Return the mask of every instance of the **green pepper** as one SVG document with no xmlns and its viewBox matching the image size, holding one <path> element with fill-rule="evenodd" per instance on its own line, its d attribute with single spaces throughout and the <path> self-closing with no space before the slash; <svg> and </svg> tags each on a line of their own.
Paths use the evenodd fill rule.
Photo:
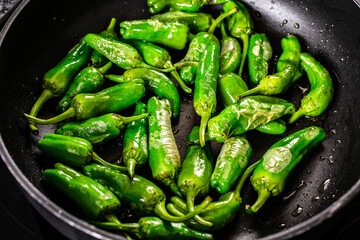
<svg viewBox="0 0 360 240">
<path fill-rule="evenodd" d="M 139 219 L 138 223 L 124 223 L 120 224 L 109 222 L 100 222 L 88 221 L 98 227 L 107 229 L 125 231 L 130 233 L 134 233 L 139 239 L 146 240 L 167 240 L 173 238 L 173 239 L 190 240 L 194 240 L 198 239 L 203 240 L 212 240 L 213 238 L 212 234 L 199 232 L 188 227 L 183 223 L 178 223 L 162 221 L 160 218 L 148 216 L 150 217 L 143 217 Z"/>
<path fill-rule="evenodd" d="M 225 2 L 229 0 L 148 0 L 148 4 L 150 13 L 154 14 L 162 11 L 167 8 L 172 8 L 177 10 L 181 10 L 187 12 L 195 12 L 200 11 L 201 8 L 205 5 L 209 5 L 220 4 Z"/>
<path fill-rule="evenodd" d="M 302 99 L 300 108 L 296 111 L 294 115 L 290 118 L 289 123 L 293 123 L 302 116 L 306 115 L 311 116 L 318 116 L 323 113 L 330 103 L 332 99 L 334 90 L 331 77 L 328 71 L 324 67 L 324 66 L 308 53 L 301 53 L 300 56 L 301 61 L 300 64 L 302 68 L 306 71 L 309 81 L 311 85 L 311 91 Z"/>
<path fill-rule="evenodd" d="M 108 189 L 94 180 L 76 171 L 75 170 L 60 163 L 55 163 L 55 169 L 46 169 L 43 173 L 43 177 L 46 183 L 58 190 L 74 202 L 80 209 L 85 217 L 90 220 L 107 220 L 116 223 L 121 223 L 116 217 L 116 213 L 120 211 L 121 204 L 117 197 Z"/>
<path fill-rule="evenodd" d="M 127 39 L 131 39 L 142 40 L 166 46 L 177 50 L 181 50 L 185 48 L 187 41 L 189 33 L 189 28 L 187 24 L 179 22 L 162 22 L 156 19 L 145 19 L 141 20 L 124 21 L 120 23 L 120 32 L 123 38 Z"/>
<path fill-rule="evenodd" d="M 221 41 L 220 64 L 220 74 L 224 74 L 236 71 L 238 68 L 240 64 L 241 60 L 241 47 L 237 39 L 230 36 L 226 33 L 225 24 L 226 23 L 222 22 L 221 27 L 222 38 Z"/>
<path fill-rule="evenodd" d="M 241 177 L 237 183 L 233 191 L 224 194 L 220 197 L 218 201 L 210 203 L 205 209 L 200 212 L 199 216 L 205 220 L 213 223 L 212 227 L 205 226 L 200 224 L 192 219 L 186 221 L 186 225 L 192 228 L 203 231 L 214 231 L 219 229 L 223 227 L 233 220 L 239 212 L 242 201 L 240 194 L 245 181 L 249 176 L 253 170 L 260 162 L 256 162 L 249 167 L 247 169 Z M 188 211 L 186 207 L 186 203 L 182 199 L 178 197 L 171 197 L 171 203 L 167 204 L 168 211 L 177 216 L 184 216 Z"/>
<path fill-rule="evenodd" d="M 188 24 L 191 33 L 205 32 L 209 29 L 211 25 L 214 20 L 211 14 L 207 13 L 197 12 L 186 12 L 180 11 L 176 10 L 178 11 L 173 11 L 155 15 L 150 18 L 153 19 L 157 19 L 163 22 L 173 22 L 175 21 L 184 23 Z"/>
<path fill-rule="evenodd" d="M 242 76 L 243 69 L 245 62 L 248 50 L 249 42 L 249 38 L 250 34 L 254 31 L 254 24 L 250 14 L 246 7 L 238 1 L 227 1 L 223 6 L 223 12 L 229 12 L 236 8 L 238 10 L 236 13 L 229 17 L 227 23 L 230 34 L 234 37 L 240 38 L 243 43 L 243 48 L 242 57 L 241 61 L 238 76 Z"/>
<path fill-rule="evenodd" d="M 195 207 L 195 198 L 200 197 L 204 197 L 209 193 L 210 185 L 210 181 L 211 175 L 213 171 L 213 159 L 210 145 L 207 143 L 203 149 L 200 145 L 190 145 L 187 147 L 185 159 L 182 165 L 182 168 L 179 174 L 177 183 L 179 191 L 185 196 L 187 200 L 187 204 L 189 211 L 194 211 Z M 188 138 L 188 141 L 194 141 L 199 139 L 199 127 L 195 126 L 192 130 Z M 195 216 L 195 220 L 204 225 L 209 225 L 211 228 L 212 224 L 203 220 L 198 216 Z"/>
<path fill-rule="evenodd" d="M 271 195 L 276 196 L 282 193 L 285 187 L 288 177 L 304 156 L 308 154 L 311 150 L 322 142 L 326 136 L 322 128 L 316 126 L 312 126 L 296 132 L 282 139 L 271 146 L 261 159 L 259 164 L 254 171 L 251 180 L 252 185 L 258 193 L 258 197 L 255 203 L 252 206 L 246 205 L 246 212 L 250 214 L 255 213 L 259 210 Z"/>
<path fill-rule="evenodd" d="M 102 67 L 96 68 L 91 66 L 85 68 L 79 72 L 70 85 L 68 89 L 59 102 L 57 106 L 57 111 L 63 112 L 67 110 L 71 105 L 71 101 L 74 96 L 80 93 L 92 93 L 98 91 L 103 85 L 105 81 L 103 74 L 105 74 L 111 67 L 113 63 L 109 62 Z"/>
<path fill-rule="evenodd" d="M 238 101 L 237 97 L 242 93 L 248 90 L 246 83 L 237 74 L 233 73 L 230 73 L 223 75 L 219 78 L 218 85 L 218 91 L 220 100 L 222 101 L 225 107 L 235 103 Z M 275 120 L 255 128 L 257 131 L 268 134 L 283 134 L 286 130 L 286 123 L 280 119 Z"/>
<path fill-rule="evenodd" d="M 38 142 L 38 146 L 41 151 L 50 156 L 63 163 L 75 168 L 80 168 L 91 163 L 92 162 L 96 162 L 114 169 L 125 171 L 127 170 L 126 167 L 115 165 L 107 162 L 97 155 L 93 150 L 91 143 L 86 140 L 81 138 L 56 134 L 46 134 L 43 139 Z"/>
<path fill-rule="evenodd" d="M 113 113 L 109 113 L 97 117 L 91 118 L 83 122 L 68 122 L 61 124 L 55 132 L 57 134 L 79 137 L 88 140 L 90 143 L 95 144 L 103 143 L 120 135 L 120 131 L 128 124 L 146 118 L 149 114 L 142 114 L 130 117 L 126 117 Z"/>
<path fill-rule="evenodd" d="M 40 96 L 35 103 L 32 108 L 29 115 L 35 118 L 45 102 L 54 97 L 59 97 L 63 95 L 67 89 L 71 81 L 74 77 L 81 69 L 86 63 L 92 51 L 91 47 L 87 45 L 82 38 L 81 41 L 74 47 L 70 50 L 66 57 L 61 60 L 56 66 L 51 69 L 44 75 L 42 85 L 43 90 Z M 30 120 L 29 125 L 30 129 L 33 133 L 37 135 L 38 131 L 34 124 Z"/>
<path fill-rule="evenodd" d="M 251 36 L 249 44 L 248 57 L 248 64 L 250 80 L 251 85 L 254 87 L 258 85 L 260 81 L 268 75 L 269 67 L 273 51 L 270 42 L 268 38 L 265 34 L 261 33 L 256 33 Z"/>
<path fill-rule="evenodd" d="M 124 141 L 122 155 L 124 164 L 127 166 L 129 174 L 131 178 L 134 176 L 135 168 L 144 165 L 148 158 L 148 132 L 147 134 L 148 126 L 148 119 L 144 118 L 138 121 L 135 121 L 127 125 L 124 137 Z M 137 102 L 135 109 L 134 116 L 140 115 L 147 114 L 147 105 L 141 102 Z"/>
<path fill-rule="evenodd" d="M 106 75 L 107 78 L 113 81 L 120 83 L 129 82 L 140 79 L 144 81 L 146 89 L 154 93 L 162 99 L 168 99 L 171 105 L 172 116 L 176 119 L 179 115 L 180 111 L 180 98 L 179 94 L 175 85 L 171 80 L 171 79 L 164 74 L 154 70 L 142 68 L 136 68 L 125 71 L 122 75 Z"/>
<path fill-rule="evenodd" d="M 166 99 L 160 100 L 153 96 L 148 102 L 149 122 L 149 163 L 154 179 L 169 187 L 176 195 L 181 196 L 181 194 L 178 189 L 175 182 L 175 178 L 178 174 L 181 164 L 181 160 L 180 156 L 171 127 L 171 113 L 170 102 Z"/>
<path fill-rule="evenodd" d="M 295 112 L 295 108 L 293 104 L 285 100 L 279 98 L 259 95 L 260 96 L 251 96 L 243 99 L 227 107 L 214 117 L 209 120 L 207 136 L 207 140 L 215 140 L 221 143 L 224 143 L 226 139 L 232 136 L 240 135 L 248 131 L 275 120 L 287 114 L 292 114 Z"/>
<path fill-rule="evenodd" d="M 187 93 L 191 93 L 192 89 L 186 86 L 186 85 L 181 78 L 175 68 L 171 60 L 171 57 L 168 51 L 163 48 L 149 42 L 142 41 L 129 39 L 123 39 L 122 41 L 129 44 L 139 51 L 143 57 L 144 61 L 148 64 L 154 67 L 161 68 L 174 68 L 174 70 L 169 72 L 175 79 L 178 83 L 182 90 L 186 92 Z"/>
<path fill-rule="evenodd" d="M 211 186 L 216 189 L 219 193 L 225 193 L 229 191 L 237 180 L 245 170 L 251 157 L 252 153 L 252 149 L 250 144 L 245 137 L 241 136 L 236 136 L 230 138 L 226 140 L 222 147 L 217 159 L 215 168 L 211 177 Z"/>
<path fill-rule="evenodd" d="M 143 97 L 145 93 L 145 88 L 142 83 L 144 82 L 140 80 L 127 83 L 121 84 L 116 85 L 105 89 L 97 93 L 81 93 L 77 95 L 72 99 L 71 106 L 69 109 L 59 115 L 52 118 L 46 120 L 37 118 L 27 114 L 24 116 L 30 121 L 41 124 L 51 124 L 55 123 L 60 122 L 69 118 L 75 117 L 77 121 L 84 120 L 94 117 L 102 115 L 108 113 L 112 113 L 119 112 L 133 105 Z"/>
<path fill-rule="evenodd" d="M 97 68 L 101 67 L 108 63 L 109 61 L 106 57 L 97 51 L 93 51 L 93 52 L 90 58 L 90 63 L 89 65 L 94 67 Z M 114 18 L 112 18 L 109 25 L 107 29 L 101 32 L 99 35 L 107 38 L 112 39 L 118 40 L 119 38 L 116 32 L 115 33 L 116 19 Z"/>
<path fill-rule="evenodd" d="M 84 166 L 84 174 L 110 189 L 123 203 L 131 207 L 132 210 L 139 216 L 155 214 L 163 219 L 168 221 L 179 222 L 185 221 L 192 218 L 207 206 L 212 200 L 210 197 L 205 199 L 199 206 L 199 208 L 183 217 L 176 217 L 171 215 L 167 212 L 165 204 L 166 200 L 166 197 L 164 193 L 160 188 L 150 181 L 140 176 L 136 175 L 131 179 L 128 175 L 101 165 L 95 164 Z"/>
</svg>

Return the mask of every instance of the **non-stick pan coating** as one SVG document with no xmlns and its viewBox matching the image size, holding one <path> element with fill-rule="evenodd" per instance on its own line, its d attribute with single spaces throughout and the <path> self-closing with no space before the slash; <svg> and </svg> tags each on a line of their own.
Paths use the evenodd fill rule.
<svg viewBox="0 0 360 240">
<path fill-rule="evenodd" d="M 243 1 L 252 14 L 257 32 L 262 32 L 268 35 L 274 50 L 275 60 L 281 53 L 280 40 L 288 34 L 295 34 L 300 40 L 304 51 L 312 54 L 328 69 L 333 79 L 335 90 L 334 98 L 330 106 L 322 116 L 317 118 L 304 118 L 289 127 L 286 133 L 280 136 L 270 136 L 253 131 L 246 134 L 253 147 L 252 162 L 258 160 L 267 149 L 278 140 L 306 126 L 315 125 L 323 127 L 327 135 L 327 139 L 306 158 L 302 162 L 291 176 L 285 191 L 281 196 L 270 199 L 256 216 L 249 216 L 244 213 L 243 209 L 233 222 L 215 234 L 215 239 L 249 239 L 262 238 L 275 239 L 290 238 L 310 229 L 329 218 L 359 192 L 360 162 L 358 158 L 360 151 L 360 116 L 359 112 L 360 88 L 360 11 L 352 1 L 282 1 Z M 34 207 L 57 228 L 71 239 L 121 238 L 120 236 L 90 226 L 76 217 L 81 217 L 76 208 L 65 198 L 44 184 L 41 177 L 43 170 L 52 166 L 52 160 L 42 154 L 37 147 L 37 141 L 47 133 L 54 131 L 55 126 L 40 126 L 40 136 L 33 136 L 29 132 L 22 112 L 29 112 L 41 90 L 41 79 L 44 73 L 56 64 L 81 37 L 90 32 L 99 32 L 105 29 L 111 17 L 116 17 L 118 21 L 146 18 L 150 16 L 147 9 L 146 1 L 92 0 L 71 1 L 24 1 L 14 13 L 2 32 L 0 52 L 0 63 L 1 155 Z M 174 122 L 174 133 L 183 160 L 185 154 L 187 137 L 194 125 L 200 122 L 192 107 L 192 97 L 183 93 L 179 90 L 181 94 L 181 112 L 179 120 Z M 94 149 L 98 154 L 108 161 L 117 161 L 121 157 L 122 137 Z M 304 75 L 298 82 L 283 98 L 293 102 L 298 107 L 301 99 L 309 90 L 308 80 Z M 248 183 L 243 192 L 243 207 L 254 202 L 257 196 Z M 54 99 L 45 105 L 39 116 L 45 118 L 55 115 L 54 108 L 58 99 Z M 185 51 L 176 52 L 171 51 L 174 62 L 178 61 L 185 55 Z M 216 14 L 219 14 L 219 7 L 207 7 L 203 10 Z M 214 157 L 218 154 L 221 144 L 212 143 Z M 121 113 L 127 115 L 132 114 L 133 108 Z M 141 174 L 149 176 L 148 170 L 142 170 Z M 122 72 L 113 68 L 114 73 Z"/>
</svg>

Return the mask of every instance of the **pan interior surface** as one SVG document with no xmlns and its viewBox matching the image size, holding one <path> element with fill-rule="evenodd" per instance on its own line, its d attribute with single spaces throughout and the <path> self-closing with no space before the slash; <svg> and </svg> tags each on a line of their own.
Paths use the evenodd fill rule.
<svg viewBox="0 0 360 240">
<path fill-rule="evenodd" d="M 270 198 L 258 214 L 249 217 L 244 211 L 245 204 L 252 204 L 257 196 L 248 182 L 243 190 L 243 205 L 240 212 L 232 223 L 215 233 L 215 239 L 252 239 L 263 238 L 284 239 L 310 229 L 310 223 L 318 224 L 332 216 L 332 209 L 336 210 L 358 192 L 353 186 L 359 186 L 360 164 L 357 157 L 360 150 L 360 117 L 358 105 L 360 98 L 358 91 L 360 87 L 360 30 L 355 23 L 360 23 L 360 11 L 352 1 L 346 1 L 339 4 L 335 1 L 243 1 L 250 11 L 254 20 L 256 32 L 265 33 L 269 38 L 274 51 L 271 69 L 272 73 L 276 70 L 274 62 L 281 54 L 280 40 L 288 34 L 294 34 L 300 39 L 303 51 L 311 54 L 329 70 L 335 87 L 334 99 L 324 114 L 316 118 L 304 118 L 289 126 L 285 133 L 278 136 L 272 136 L 253 131 L 246 134 L 253 149 L 252 163 L 257 161 L 272 144 L 284 137 L 307 126 L 315 125 L 323 127 L 327 136 L 326 140 L 307 157 L 300 164 L 288 180 L 288 184 L 283 194 L 278 197 Z M 56 64 L 83 36 L 90 32 L 97 33 L 104 30 L 112 17 L 116 17 L 118 23 L 125 20 L 144 19 L 150 17 L 146 1 L 90 0 L 67 1 L 28 1 L 23 4 L 7 30 L 0 48 L 0 91 L 2 98 L 0 105 L 2 112 L 0 131 L 5 150 L 1 149 L 4 158 L 12 160 L 36 189 L 43 194 L 67 213 L 81 218 L 81 215 L 72 203 L 42 182 L 42 174 L 44 170 L 53 166 L 54 161 L 41 153 L 36 143 L 47 133 L 54 132 L 57 125 L 39 126 L 40 134 L 36 137 L 29 132 L 23 113 L 28 113 L 41 92 L 41 81 L 43 74 Z M 176 140 L 182 159 L 185 155 L 187 137 L 193 127 L 200 121 L 193 109 L 192 95 L 185 94 L 179 89 L 181 97 L 181 111 L 179 120 L 172 122 Z M 115 162 L 120 159 L 122 147 L 122 136 L 101 146 L 95 147 L 95 151 L 107 161 Z M 291 101 L 298 107 L 303 96 L 311 89 L 305 74 L 282 98 Z M 38 117 L 47 118 L 56 115 L 54 109 L 59 99 L 54 99 L 45 104 Z M 187 51 L 170 51 L 174 62 L 181 60 Z M 215 159 L 222 145 L 212 142 L 213 152 Z M 203 11 L 219 14 L 219 6 L 215 7 L 205 7 Z M 104 232 L 94 228 L 92 238 L 99 239 Z M 138 173 L 151 178 L 147 168 Z M 119 114 L 132 115 L 133 107 Z M 246 67 L 244 79 L 248 79 Z M 217 194 L 212 192 L 214 199 L 218 198 Z M 114 73 L 122 72 L 113 68 Z"/>
</svg>

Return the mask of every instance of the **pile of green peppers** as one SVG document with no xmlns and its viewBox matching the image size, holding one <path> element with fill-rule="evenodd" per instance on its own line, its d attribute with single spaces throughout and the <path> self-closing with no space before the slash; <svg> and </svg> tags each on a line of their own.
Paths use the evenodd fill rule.
<svg viewBox="0 0 360 240">
<path fill-rule="evenodd" d="M 300 161 L 326 139 L 324 128 L 315 125 L 287 133 L 287 126 L 306 116 L 310 118 L 323 114 L 330 104 L 334 93 L 334 88 L 330 74 L 322 64 L 311 55 L 303 52 L 298 37 L 294 35 L 285 35 L 281 41 L 282 52 L 276 64 L 276 72 L 270 72 L 273 51 L 270 40 L 266 33 L 256 32 L 251 12 L 243 2 L 232 0 L 148 0 L 149 11 L 152 15 L 150 19 L 130 20 L 119 23 L 120 30 L 116 30 L 116 19 L 112 18 L 108 27 L 100 33 L 88 33 L 69 51 L 60 62 L 44 74 L 42 85 L 43 91 L 28 114 L 24 113 L 32 134 L 40 134 L 36 124 L 57 124 L 54 133 L 45 134 L 37 144 L 42 153 L 54 163 L 54 167 L 43 171 L 43 178 L 47 185 L 56 189 L 79 207 L 85 220 L 97 227 L 119 231 L 129 239 L 213 239 L 213 232 L 226 226 L 243 210 L 249 214 L 257 214 L 270 196 L 278 196 L 284 191 L 288 178 Z M 194 112 L 200 117 L 188 136 L 185 158 L 181 159 L 172 127 L 181 114 L 180 90 L 193 100 Z M 254 149 L 247 135 L 251 133 L 255 130 L 266 136 L 280 135 L 281 139 L 268 148 L 261 159 L 252 159 Z M 284 95 L 299 79 L 308 80 L 311 87 L 310 91 L 302 100 L 297 110 L 296 103 L 283 99 Z M 113 144 L 112 139 L 122 140 L 122 155 L 110 160 L 103 159 L 96 152 L 99 145 Z M 62 98 L 56 106 L 57 115 L 48 119 L 43 119 L 36 117 L 46 101 L 56 97 Z M 259 196 L 253 205 L 242 205 L 241 191 L 248 178 Z M 138 221 L 133 223 L 119 221 L 123 203 L 138 217 Z M 217 4 L 221 11 L 217 18 L 202 10 L 204 6 Z M 214 157 L 210 141 L 216 141 L 222 146 L 219 155 Z M 181 61 L 173 63 L 170 56 L 175 50 L 185 54 Z M 147 178 L 139 175 L 139 168 L 148 168 L 152 176 Z M 134 111 L 132 116 L 123 116 L 126 109 Z"/>
</svg>

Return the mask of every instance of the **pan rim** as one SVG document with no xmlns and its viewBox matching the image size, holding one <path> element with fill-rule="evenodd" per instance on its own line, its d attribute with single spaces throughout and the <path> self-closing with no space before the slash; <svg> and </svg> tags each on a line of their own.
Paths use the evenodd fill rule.
<svg viewBox="0 0 360 240">
<path fill-rule="evenodd" d="M 0 156 L 4 163 L 23 191 L 30 197 L 38 204 L 44 208 L 53 215 L 69 226 L 81 231 L 90 236 L 97 239 L 126 239 L 126 238 L 98 228 L 73 215 L 60 207 L 39 191 L 22 172 L 9 153 L 0 132 Z M 303 222 L 289 228 L 262 238 L 262 240 L 289 239 L 300 235 L 309 231 L 324 222 L 328 220 L 348 204 L 360 191 L 360 179 L 337 200 L 320 212 L 313 216 Z M 31 0 L 21 0 L 21 2 L 10 16 L 0 33 L 0 49 L 8 31 L 19 14 L 30 1 Z M 47 219 L 46 220 L 53 224 L 53 223 Z M 30 204 L 34 204 L 31 200 Z"/>
</svg>

